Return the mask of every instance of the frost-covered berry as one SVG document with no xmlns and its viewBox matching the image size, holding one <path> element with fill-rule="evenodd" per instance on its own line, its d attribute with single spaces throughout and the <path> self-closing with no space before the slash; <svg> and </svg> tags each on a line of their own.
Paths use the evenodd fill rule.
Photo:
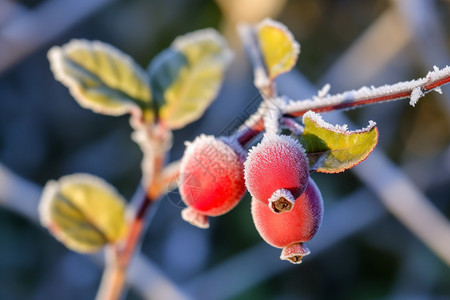
<svg viewBox="0 0 450 300">
<path fill-rule="evenodd" d="M 292 210 L 281 214 L 274 214 L 268 206 L 253 198 L 251 208 L 253 220 L 256 228 L 263 239 L 269 244 L 278 248 L 283 248 L 280 258 L 284 260 L 288 260 L 293 263 L 301 263 L 302 257 L 309 254 L 309 250 L 303 243 L 309 241 L 316 233 L 321 223 L 323 212 L 323 204 L 320 192 L 313 180 L 309 178 L 309 182 L 303 194 L 296 200 Z"/>
<path fill-rule="evenodd" d="M 205 228 L 209 227 L 208 216 L 216 216 L 221 215 L 227 212 L 237 205 L 245 192 L 245 188 L 243 168 L 244 152 L 240 145 L 224 138 L 216 138 L 213 136 L 200 135 L 191 143 L 187 143 L 187 147 L 181 162 L 180 170 L 179 189 L 183 201 L 188 207 L 182 211 L 183 219 L 201 228 Z"/>
<path fill-rule="evenodd" d="M 309 174 L 309 169 L 304 150 L 298 141 L 288 136 L 271 134 L 265 136 L 259 144 L 251 149 L 244 164 L 245 179 L 246 187 L 254 198 L 269 206 L 275 213 L 290 211 L 295 201 L 304 191 L 308 182 Z"/>
</svg>

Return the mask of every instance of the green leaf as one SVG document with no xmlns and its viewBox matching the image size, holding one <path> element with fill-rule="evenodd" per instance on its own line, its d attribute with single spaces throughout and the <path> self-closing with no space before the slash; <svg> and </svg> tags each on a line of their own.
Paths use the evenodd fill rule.
<svg viewBox="0 0 450 300">
<path fill-rule="evenodd" d="M 169 50 L 164 51 L 155 58 L 149 67 L 151 89 L 159 106 L 159 117 L 161 122 L 171 129 L 179 129 L 201 117 L 205 111 L 216 97 L 220 89 L 224 76 L 225 70 L 231 60 L 231 52 L 222 36 L 216 31 L 212 29 L 204 29 L 179 37 L 174 41 Z"/>
<path fill-rule="evenodd" d="M 153 96 L 159 107 L 163 106 L 165 102 L 165 92 L 174 84 L 183 68 L 188 68 L 188 62 L 186 56 L 179 51 L 170 48 L 163 51 L 154 58 L 150 66 L 148 71 L 150 76 L 150 84 Z"/>
<path fill-rule="evenodd" d="M 113 187 L 100 178 L 86 174 L 74 174 L 60 178 L 58 181 L 49 181 L 44 188 L 39 207 L 39 212 L 42 225 L 47 228 L 59 240 L 66 246 L 74 251 L 86 253 L 98 251 L 105 245 L 109 243 L 114 243 L 123 238 L 127 230 L 125 218 L 125 201 Z"/>
<path fill-rule="evenodd" d="M 81 106 L 106 115 L 121 115 L 140 108 L 146 116 L 150 116 L 151 93 L 148 83 L 148 77 L 145 71 L 134 62 L 132 58 L 110 45 L 97 41 L 73 40 L 61 47 L 56 46 L 50 49 L 48 53 L 51 69 L 56 79 L 68 87 L 72 95 Z"/>
<path fill-rule="evenodd" d="M 291 32 L 281 23 L 269 19 L 265 19 L 257 25 L 256 30 L 259 44 L 262 55 L 266 66 L 267 72 L 271 80 L 272 80 L 281 74 L 290 71 L 295 66 L 300 50 L 300 45 L 295 40 Z"/>
<path fill-rule="evenodd" d="M 325 173 L 338 173 L 350 168 L 358 164 L 368 157 L 375 147 L 378 141 L 378 130 L 373 121 L 369 121 L 369 126 L 360 130 L 352 131 L 348 130 L 346 125 L 342 126 L 334 126 L 323 121 L 321 116 L 309 110 L 303 117 L 303 122 L 305 127 L 302 135 L 300 141 L 305 149 L 312 170 Z"/>
</svg>

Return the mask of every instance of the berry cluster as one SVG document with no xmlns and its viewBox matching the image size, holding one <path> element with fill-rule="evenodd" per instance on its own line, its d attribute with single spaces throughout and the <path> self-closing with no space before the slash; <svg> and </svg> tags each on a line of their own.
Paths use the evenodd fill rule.
<svg viewBox="0 0 450 300">
<path fill-rule="evenodd" d="M 303 243 L 310 240 L 314 236 L 320 225 L 322 219 L 323 209 L 322 198 L 319 190 L 311 178 L 307 158 L 303 148 L 296 139 L 284 135 L 266 134 L 260 143 L 251 149 L 245 159 L 245 152 L 241 145 L 231 138 L 218 138 L 202 135 L 198 137 L 191 143 L 187 143 L 187 147 L 181 162 L 179 188 L 183 201 L 188 207 L 182 211 L 183 219 L 201 228 L 209 227 L 208 217 L 221 215 L 229 211 L 236 206 L 245 193 L 246 187 L 252 196 L 252 215 L 255 226 L 259 233 L 266 242 L 274 247 L 283 248 L 280 258 L 295 263 L 300 263 L 303 256 L 309 254 L 309 250 Z"/>
</svg>

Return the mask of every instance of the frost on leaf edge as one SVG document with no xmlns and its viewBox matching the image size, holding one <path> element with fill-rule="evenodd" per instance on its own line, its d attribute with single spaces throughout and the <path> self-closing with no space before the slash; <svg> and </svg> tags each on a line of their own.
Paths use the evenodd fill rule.
<svg viewBox="0 0 450 300">
<path fill-rule="evenodd" d="M 97 113 L 99 113 L 114 116 L 119 116 L 134 110 L 140 109 L 138 105 L 132 102 L 126 102 L 122 103 L 122 106 L 115 108 L 107 108 L 85 99 L 85 98 L 79 91 L 80 89 L 78 81 L 66 75 L 63 69 L 63 62 L 66 54 L 73 50 L 84 48 L 85 49 L 90 48 L 99 49 L 111 55 L 115 58 L 122 61 L 132 69 L 141 82 L 148 87 L 149 93 L 151 93 L 148 84 L 149 80 L 146 73 L 130 56 L 109 44 L 97 40 L 91 41 L 84 39 L 73 39 L 61 46 L 54 46 L 48 50 L 47 56 L 50 63 L 50 68 L 54 76 L 54 78 L 64 84 L 69 90 L 74 99 L 84 108 L 89 109 Z M 149 102 L 151 99 L 150 95 Z"/>
<path fill-rule="evenodd" d="M 110 193 L 114 196 L 115 201 L 117 200 L 126 209 L 126 202 L 123 196 L 118 192 L 116 188 L 102 178 L 86 173 L 76 173 L 63 176 L 57 180 L 49 180 L 44 187 L 39 203 L 38 208 L 39 217 L 41 225 L 49 230 L 56 239 L 65 245 L 67 240 L 64 234 L 61 234 L 59 230 L 55 231 L 52 227 L 52 222 L 50 214 L 50 208 L 53 200 L 58 192 L 67 185 L 84 183 L 82 184 L 90 183 Z M 87 253 L 91 251 L 83 251 Z"/>
</svg>

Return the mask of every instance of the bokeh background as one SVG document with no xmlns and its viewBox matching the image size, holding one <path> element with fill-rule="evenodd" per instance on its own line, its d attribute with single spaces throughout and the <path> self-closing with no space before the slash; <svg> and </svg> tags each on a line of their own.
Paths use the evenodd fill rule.
<svg viewBox="0 0 450 300">
<path fill-rule="evenodd" d="M 241 21 L 256 22 L 268 16 L 288 25 L 303 48 L 295 71 L 279 77 L 278 90 L 295 99 L 310 98 L 326 83 L 331 83 L 331 94 L 366 85 L 379 85 L 423 77 L 435 65 L 442 67 L 450 63 L 450 1 L 442 0 L 264 0 L 169 0 L 0 0 L 0 299 L 94 299 L 101 274 L 101 257 L 79 255 L 68 250 L 38 225 L 36 208 L 42 187 L 46 181 L 76 172 L 88 172 L 105 178 L 130 199 L 139 183 L 141 152 L 131 140 L 128 118 L 97 115 L 80 107 L 61 84 L 54 80 L 45 54 L 52 45 L 60 45 L 74 38 L 96 39 L 112 44 L 132 56 L 144 67 L 177 36 L 200 28 L 213 27 L 224 33 L 235 52 L 235 58 L 219 96 L 199 121 L 175 132 L 171 160 L 179 159 L 184 151 L 184 142 L 202 133 L 218 135 L 232 131 L 255 105 L 259 95 L 252 84 L 252 74 L 235 31 L 236 24 Z M 377 121 L 380 131 L 380 141 L 376 152 L 354 170 L 332 175 L 312 174 L 323 194 L 326 212 L 322 228 L 309 245 L 312 252 L 300 266 L 278 260 L 280 251 L 265 244 L 254 228 L 250 214 L 250 199 L 247 195 L 232 212 L 213 220 L 209 230 L 197 229 L 181 220 L 178 194 L 175 190 L 155 208 L 149 228 L 143 239 L 142 250 L 130 270 L 130 290 L 126 299 L 411 299 L 450 299 L 450 87 L 443 87 L 443 95 L 431 92 L 413 108 L 405 101 L 377 105 L 339 114 L 324 114 L 324 119 L 331 122 L 349 118 L 354 124 L 351 128 L 366 127 L 368 120 Z"/>
</svg>

